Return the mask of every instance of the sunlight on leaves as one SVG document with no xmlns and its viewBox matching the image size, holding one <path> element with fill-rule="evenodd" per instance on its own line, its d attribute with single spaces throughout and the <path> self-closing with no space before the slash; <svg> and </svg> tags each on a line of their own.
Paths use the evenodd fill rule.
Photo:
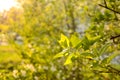
<svg viewBox="0 0 120 80">
<path fill-rule="evenodd" d="M 61 46 L 61 47 L 66 48 L 70 46 L 70 44 L 69 40 L 65 35 L 61 34 L 61 40 L 60 38 L 59 42 Z"/>
</svg>

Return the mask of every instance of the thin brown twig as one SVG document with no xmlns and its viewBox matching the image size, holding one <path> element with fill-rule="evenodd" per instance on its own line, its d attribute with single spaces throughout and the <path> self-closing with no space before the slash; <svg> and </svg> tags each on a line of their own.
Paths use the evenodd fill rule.
<svg viewBox="0 0 120 80">
<path fill-rule="evenodd" d="M 105 8 L 118 14 L 120 14 L 120 12 L 119 12 L 108 7 L 101 4 L 98 5 Z"/>
<path fill-rule="evenodd" d="M 112 67 L 113 66 L 108 65 L 109 69 L 110 67 L 109 71 L 117 74 L 120 75 L 120 70 L 117 69 Z M 113 70 L 113 71 L 112 72 L 112 70 Z"/>
<path fill-rule="evenodd" d="M 113 36 L 109 39 L 114 39 L 120 37 L 120 35 L 116 35 L 118 36 Z"/>
<path fill-rule="evenodd" d="M 111 38 L 109 39 L 113 40 L 113 43 L 117 44 L 119 43 L 114 40 L 119 37 L 120 37 L 120 35 L 116 35 L 118 36 L 111 36 Z"/>
<path fill-rule="evenodd" d="M 104 0 L 104 3 L 107 8 L 107 4 L 106 0 Z"/>
<path fill-rule="evenodd" d="M 115 11 L 116 9 L 116 2 L 115 0 L 114 5 L 111 5 Z M 114 12 L 115 20 L 118 20 L 117 14 Z"/>
</svg>

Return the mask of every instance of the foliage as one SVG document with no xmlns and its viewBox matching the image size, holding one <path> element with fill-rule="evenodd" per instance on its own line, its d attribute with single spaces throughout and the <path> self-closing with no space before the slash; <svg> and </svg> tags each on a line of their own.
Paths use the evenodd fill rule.
<svg viewBox="0 0 120 80">
<path fill-rule="evenodd" d="M 7 17 L 5 18 L 1 15 L 0 25 L 1 33 L 7 36 L 8 45 L 10 45 L 12 49 L 14 54 L 19 55 L 20 60 L 18 61 L 13 57 L 17 62 L 10 62 L 9 60 L 7 64 L 2 63 L 2 68 L 0 65 L 0 79 L 7 80 L 14 80 L 18 79 L 23 80 L 100 80 L 119 80 L 120 76 L 120 65 L 119 58 L 120 60 L 119 54 L 120 56 L 119 48 L 120 50 L 119 37 L 120 30 L 119 27 L 120 25 L 119 20 L 120 14 L 119 9 L 119 5 L 120 1 L 118 0 L 61 0 L 25 0 L 27 1 L 18 0 L 21 4 L 23 9 L 17 10 L 13 8 L 7 13 Z M 8 51 L 11 55 L 12 52 Z M 3 53 L 1 50 L 1 54 Z"/>
</svg>

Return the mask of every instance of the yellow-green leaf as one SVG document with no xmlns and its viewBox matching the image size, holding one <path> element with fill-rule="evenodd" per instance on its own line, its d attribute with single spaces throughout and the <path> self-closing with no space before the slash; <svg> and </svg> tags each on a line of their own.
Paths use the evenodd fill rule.
<svg viewBox="0 0 120 80">
<path fill-rule="evenodd" d="M 70 41 L 72 45 L 73 48 L 77 47 L 76 48 L 80 46 L 78 45 L 82 42 L 81 41 L 77 36 L 73 35 L 72 35 L 70 39 Z"/>
<path fill-rule="evenodd" d="M 66 60 L 64 64 L 65 65 L 71 64 L 72 62 L 72 58 L 76 56 L 72 53 L 72 54 L 69 55 Z"/>
<path fill-rule="evenodd" d="M 69 55 L 68 54 L 67 52 L 68 50 L 69 49 L 64 49 L 63 51 L 55 55 L 53 59 L 59 58 L 65 56 Z"/>
<path fill-rule="evenodd" d="M 61 34 L 61 40 L 60 38 L 59 42 L 61 46 L 61 47 L 66 48 L 70 46 L 70 44 L 69 40 L 65 35 Z"/>
</svg>

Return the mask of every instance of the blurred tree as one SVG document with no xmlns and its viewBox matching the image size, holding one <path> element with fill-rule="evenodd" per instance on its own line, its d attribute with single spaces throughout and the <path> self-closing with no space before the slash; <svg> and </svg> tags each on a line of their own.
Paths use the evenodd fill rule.
<svg viewBox="0 0 120 80">
<path fill-rule="evenodd" d="M 11 67 L 7 68 L 7 70 L 3 71 L 0 76 L 1 79 L 20 79 L 27 80 L 31 79 L 40 80 L 79 80 L 83 79 L 87 80 L 91 80 L 96 79 L 94 80 L 103 79 L 110 80 L 119 79 L 119 65 L 115 66 L 111 63 L 112 59 L 118 55 L 119 55 L 119 3 L 120 1 L 116 0 L 92 0 L 88 1 L 84 0 L 25 0 L 19 0 L 22 6 L 23 10 L 17 10 L 13 8 L 9 11 L 5 17 L 2 16 L 0 22 L 2 24 L 9 26 L 10 28 L 6 31 L 9 42 L 13 49 L 15 49 L 16 53 L 19 54 L 22 59 L 20 63 Z M 55 61 L 55 59 L 60 57 L 64 57 Z M 60 37 L 59 44 L 57 41 Z M 110 75 L 115 75 L 113 77 Z M 58 36 L 61 34 L 61 37 Z"/>
</svg>

